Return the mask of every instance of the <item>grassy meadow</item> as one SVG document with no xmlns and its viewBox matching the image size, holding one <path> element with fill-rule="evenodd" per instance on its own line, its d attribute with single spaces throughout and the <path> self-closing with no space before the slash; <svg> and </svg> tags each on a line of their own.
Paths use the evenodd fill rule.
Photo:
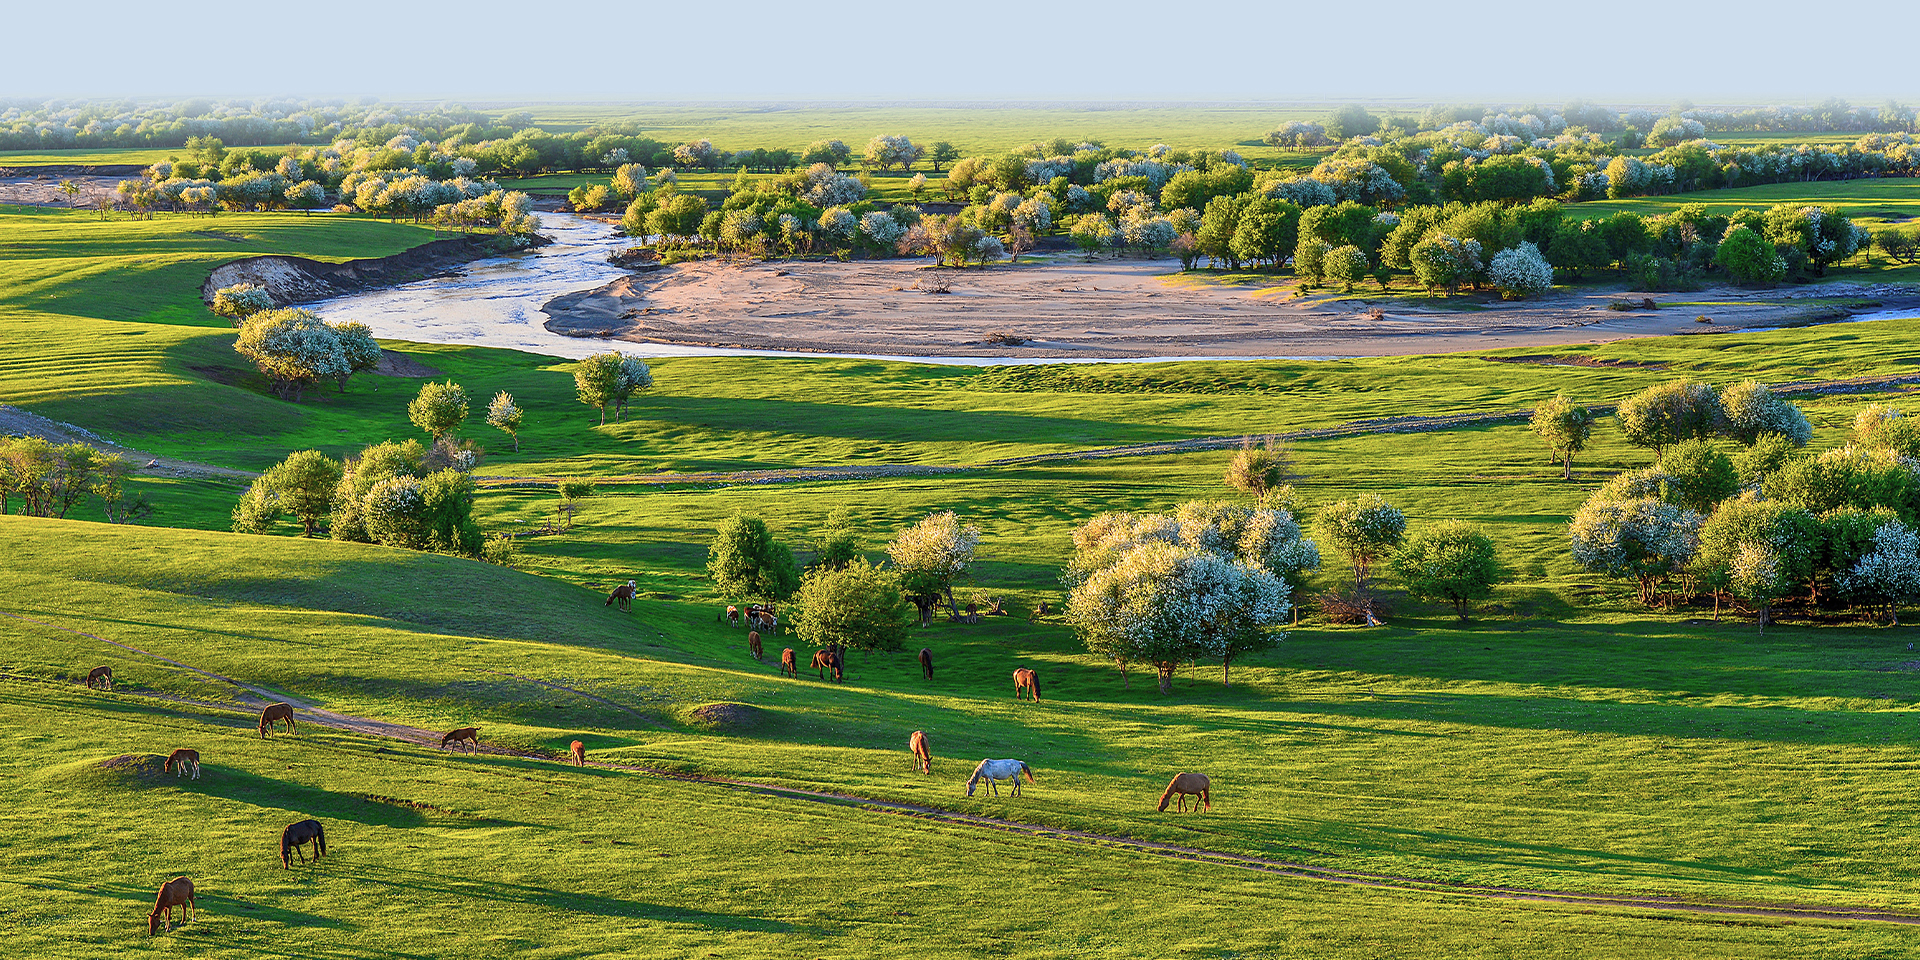
<svg viewBox="0 0 1920 960">
<path fill-rule="evenodd" d="M 1554 348 L 1542 364 L 1463 355 L 1368 360 L 964 368 L 873 361 L 743 358 L 659 360 L 655 387 L 605 427 L 574 396 L 570 362 L 504 350 L 388 343 L 479 398 L 508 389 L 528 411 L 520 452 L 473 418 L 464 432 L 488 447 L 478 514 L 488 530 L 527 529 L 551 516 L 553 477 L 599 480 L 570 532 L 526 538 L 520 570 L 371 546 L 225 533 L 239 486 L 214 480 L 139 480 L 159 508 L 147 527 L 0 516 L 0 830 L 0 937 L 23 956 L 393 957 L 784 956 L 1421 957 L 1896 957 L 1920 954 L 1902 926 L 1841 915 L 1804 919 L 1485 899 L 1439 883 L 1915 912 L 1920 810 L 1903 778 L 1920 765 L 1920 667 L 1910 630 L 1789 619 L 1760 635 L 1742 618 L 1637 609 L 1627 586 L 1578 573 L 1566 553 L 1565 519 L 1598 482 L 1649 460 L 1605 421 L 1567 483 L 1520 421 L 1296 441 L 1301 508 L 1375 491 L 1406 509 L 1413 527 L 1457 516 L 1489 528 L 1515 578 L 1469 622 L 1394 593 L 1384 628 L 1334 627 L 1310 616 L 1265 654 L 1180 672 L 1172 696 L 1090 657 L 1058 618 L 1027 619 L 1039 601 L 1056 601 L 1072 529 L 1097 513 L 1223 496 L 1224 451 L 1122 458 L 993 462 L 1195 437 L 1304 430 L 1375 418 L 1517 411 L 1559 391 L 1602 404 L 1676 377 L 1777 382 L 1913 372 L 1920 319 Z M 276 400 L 230 350 L 234 333 L 197 303 L 197 284 L 217 262 L 268 252 L 332 259 L 388 254 L 431 238 L 430 231 L 376 220 L 232 215 L 101 222 L 86 213 L 2 210 L 0 225 L 0 399 L 154 453 L 258 470 L 301 448 L 346 455 L 371 442 L 417 435 L 404 413 L 418 380 L 366 376 L 295 406 Z M 725 625 L 703 567 L 713 524 L 738 511 L 760 515 L 804 557 L 834 510 L 845 508 L 876 558 L 891 533 L 931 510 L 953 509 L 983 529 L 979 563 L 959 594 L 1005 597 L 1014 616 L 915 630 L 939 669 L 925 682 L 908 654 L 851 655 L 845 685 L 782 678 Z M 658 775 L 645 769 L 724 777 L 1416 880 L 1354 886 Z M 298 738 L 261 739 L 226 677 L 354 716 L 436 730 L 476 724 L 492 753 L 464 756 L 302 722 Z M 951 473 L 777 485 L 640 476 L 852 464 L 967 468 Z M 200 919 L 151 942 L 139 926 L 159 882 L 183 873 L 201 885 Z M 1802 399 L 1821 447 L 1838 443 L 1860 404 L 1912 401 L 1895 388 Z M 962 795 L 965 772 L 986 756 L 1025 758 L 1039 777 L 1022 798 Z M 274 832 L 307 815 L 326 821 L 332 851 L 315 867 L 275 868 Z M 1186 768 L 1215 777 L 1214 811 L 1185 817 L 1152 809 L 1168 777 Z M 202 750 L 202 779 L 179 782 L 154 768 L 175 745 Z M 1008 672 L 1038 667 L 1046 700 L 1016 705 Z M 904 739 L 917 728 L 933 739 L 934 776 L 911 769 Z M 642 588 L 631 614 L 604 606 L 604 588 L 632 577 Z M 97 663 L 116 666 L 116 692 L 83 691 L 78 681 Z M 553 763 L 575 738 L 608 768 Z M 725 725 L 694 712 L 716 702 L 752 708 Z"/>
</svg>

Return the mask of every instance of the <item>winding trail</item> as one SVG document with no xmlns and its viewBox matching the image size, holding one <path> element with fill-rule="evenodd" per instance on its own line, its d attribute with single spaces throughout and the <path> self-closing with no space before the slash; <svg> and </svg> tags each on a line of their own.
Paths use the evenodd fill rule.
<svg viewBox="0 0 1920 960">
<path fill-rule="evenodd" d="M 1920 911 L 1893 910 L 1860 905 L 1770 902 L 1689 898 L 1655 894 L 1622 895 L 1457 882 L 1328 867 L 1088 831 L 1051 827 L 1012 819 L 954 812 L 924 805 L 616 762 L 592 761 L 592 766 L 703 786 L 799 801 L 855 808 L 917 820 L 1221 867 L 1253 871 L 1294 879 L 1413 894 L 1449 896 L 1488 901 L 1527 902 L 1629 910 L 1652 910 L 1703 916 L 1744 916 L 1786 920 L 1871 921 L 1920 926 Z M 202 669 L 84 631 L 2 610 L 1 616 L 85 637 L 234 687 L 245 704 L 287 702 L 305 722 L 362 735 L 431 747 L 440 745 L 440 733 L 396 723 L 346 715 L 323 709 L 303 700 Z M 481 745 L 476 752 L 566 764 L 560 757 Z M 100 696 L 135 696 L 167 702 L 189 702 L 216 709 L 233 709 L 224 705 L 154 694 L 103 691 Z M 636 714 L 631 708 L 563 686 L 496 671 L 485 671 L 577 694 Z M 8 674 L 0 680 L 37 680 Z"/>
</svg>

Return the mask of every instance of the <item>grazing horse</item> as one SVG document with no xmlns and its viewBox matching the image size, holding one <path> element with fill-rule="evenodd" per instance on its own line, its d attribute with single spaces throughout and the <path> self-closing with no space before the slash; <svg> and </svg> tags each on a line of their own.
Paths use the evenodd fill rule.
<svg viewBox="0 0 1920 960">
<path fill-rule="evenodd" d="M 1013 680 L 1016 693 L 1016 700 L 1024 699 L 1026 695 L 1030 694 L 1033 700 L 1038 703 L 1041 698 L 1036 672 L 1029 668 L 1020 668 L 1013 671 Z"/>
<path fill-rule="evenodd" d="M 724 615 L 724 622 L 731 624 L 737 624 L 739 621 L 739 612 L 737 607 L 733 605 L 729 605 L 725 608 Z"/>
<path fill-rule="evenodd" d="M 87 688 L 96 688 L 109 691 L 113 690 L 113 671 L 111 667 L 103 665 L 94 668 L 87 674 L 86 683 Z"/>
<path fill-rule="evenodd" d="M 1016 797 L 1021 796 L 1019 776 L 1025 775 L 1029 783 L 1035 782 L 1030 769 L 1026 763 L 1017 759 L 982 760 L 967 782 L 967 796 L 971 797 L 974 793 L 977 783 L 984 779 L 988 782 L 992 793 L 997 796 L 997 780 L 1004 779 L 1012 781 L 1012 795 Z"/>
<path fill-rule="evenodd" d="M 182 924 L 195 914 L 195 894 L 194 885 L 188 877 L 182 876 L 166 882 L 160 887 L 153 910 L 149 913 L 149 936 L 160 932 L 163 913 L 167 927 L 170 932 L 173 916 L 173 907 L 182 906 Z"/>
<path fill-rule="evenodd" d="M 440 746 L 443 750 L 451 743 L 469 742 L 473 749 L 477 749 L 477 727 L 468 727 L 450 731 L 441 737 Z"/>
<path fill-rule="evenodd" d="M 315 850 L 314 863 L 326 853 L 327 846 L 323 827 L 317 820 L 307 819 L 290 825 L 283 830 L 280 844 L 283 867 L 290 869 L 289 858 L 290 851 L 298 856 L 304 865 L 307 861 L 301 847 L 309 842 L 313 844 Z"/>
<path fill-rule="evenodd" d="M 783 677 L 789 677 L 797 678 L 797 664 L 794 650 L 789 647 L 783 649 L 781 656 L 781 673 Z"/>
<path fill-rule="evenodd" d="M 924 679 L 931 681 L 934 677 L 933 658 L 930 649 L 926 648 L 922 648 L 918 655 L 919 662 L 922 668 Z"/>
<path fill-rule="evenodd" d="M 293 709 L 288 703 L 280 702 L 270 704 L 263 709 L 258 724 L 260 736 L 264 738 L 276 722 L 284 721 L 289 733 L 296 732 Z"/>
<path fill-rule="evenodd" d="M 836 666 L 834 656 L 830 649 L 820 649 L 813 654 L 809 667 L 819 670 L 819 677 L 824 680 L 828 669 L 834 669 L 836 682 L 839 677 L 839 670 Z"/>
<path fill-rule="evenodd" d="M 750 655 L 757 661 L 763 660 L 763 647 L 760 633 L 757 631 L 750 631 L 748 635 L 748 643 Z"/>
<path fill-rule="evenodd" d="M 585 748 L 583 742 L 578 740 L 571 742 L 570 750 L 573 763 L 577 766 L 584 766 Z"/>
<path fill-rule="evenodd" d="M 928 740 L 924 732 L 916 730 L 911 734 L 909 744 L 911 750 L 924 774 L 930 774 L 931 755 Z"/>
<path fill-rule="evenodd" d="M 190 772 L 191 779 L 198 780 L 200 775 L 200 758 L 197 750 L 186 748 L 178 748 L 169 755 L 163 767 L 163 772 L 173 772 L 177 778 Z"/>
<path fill-rule="evenodd" d="M 1174 777 L 1159 800 L 1158 810 L 1164 813 L 1174 795 L 1178 795 L 1179 811 L 1186 812 L 1186 798 L 1190 795 L 1198 797 L 1200 802 L 1196 805 L 1195 810 L 1205 809 L 1210 811 L 1210 778 L 1204 774 L 1190 773 L 1180 773 Z"/>
<path fill-rule="evenodd" d="M 604 606 L 611 606 L 617 601 L 621 610 L 630 612 L 632 599 L 635 597 L 636 587 L 635 581 L 631 580 L 625 584 L 614 589 L 605 602 Z"/>
</svg>

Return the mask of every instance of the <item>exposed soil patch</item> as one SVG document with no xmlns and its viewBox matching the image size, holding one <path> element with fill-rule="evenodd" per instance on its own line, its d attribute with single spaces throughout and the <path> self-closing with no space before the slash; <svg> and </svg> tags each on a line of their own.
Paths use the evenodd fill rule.
<svg viewBox="0 0 1920 960">
<path fill-rule="evenodd" d="M 1298 297 L 1283 276 L 1271 284 L 1244 286 L 1217 283 L 1200 274 L 1179 274 L 1176 260 L 1111 260 L 1089 263 L 1064 255 L 1039 262 L 964 270 L 938 269 L 921 260 L 736 264 L 718 261 L 684 263 L 555 298 L 544 305 L 548 330 L 563 335 L 706 347 L 905 356 L 1115 359 L 1134 357 L 1341 357 L 1416 354 L 1610 341 L 1641 336 L 1714 334 L 1844 317 L 1846 310 L 1804 298 L 1862 295 L 1867 290 L 1742 291 L 1630 296 L 1656 303 L 1713 300 L 1709 324 L 1696 323 L 1700 308 L 1621 313 L 1606 309 L 1623 291 L 1584 291 L 1513 304 L 1462 297 L 1440 306 L 1385 303 L 1379 306 L 1324 296 Z M 1896 291 L 1894 297 L 1914 301 L 1912 291 Z"/>
<path fill-rule="evenodd" d="M 428 378 L 441 376 L 441 371 L 408 356 L 388 350 L 383 350 L 379 363 L 372 372 L 379 375 L 408 378 Z"/>
<path fill-rule="evenodd" d="M 722 732 L 749 729 L 758 725 L 765 714 L 757 708 L 746 704 L 734 703 L 712 703 L 697 707 L 688 712 L 689 721 Z"/>
<path fill-rule="evenodd" d="M 249 239 L 242 235 L 213 230 L 196 230 L 190 232 L 197 235 L 230 242 L 245 242 Z"/>
</svg>

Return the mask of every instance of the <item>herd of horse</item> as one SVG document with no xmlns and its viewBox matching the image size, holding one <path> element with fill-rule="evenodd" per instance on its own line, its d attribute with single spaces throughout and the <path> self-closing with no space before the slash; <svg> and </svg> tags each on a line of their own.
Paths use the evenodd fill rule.
<svg viewBox="0 0 1920 960">
<path fill-rule="evenodd" d="M 190 878 L 182 876 L 162 884 L 149 917 L 149 936 L 173 927 L 173 907 L 182 907 L 182 923 L 194 917 L 195 888 Z M 1028 763 L 1017 759 L 983 759 L 966 782 L 966 796 L 972 797 L 983 780 L 992 795 L 998 796 L 997 781 L 1011 782 L 1011 796 L 1021 797 L 1021 778 L 1031 785 L 1037 782 Z M 290 869 L 293 857 L 307 864 L 306 847 L 311 847 L 315 863 L 328 851 L 324 827 L 318 820 L 307 819 L 288 825 L 281 833 L 280 852 L 283 868 Z M 757 662 L 763 658 L 762 633 L 772 634 L 780 623 L 772 608 L 755 604 L 744 610 L 729 605 L 720 616 L 722 622 L 747 625 L 749 653 Z M 1176 775 L 1161 796 L 1157 808 L 1162 813 L 1177 796 L 1179 812 L 1187 812 L 1187 797 L 1195 797 L 1194 811 L 1211 810 L 1209 776 L 1185 771 Z M 288 733 L 297 733 L 293 707 L 283 701 L 264 706 L 256 728 L 263 739 L 283 723 Z M 834 645 L 814 652 L 810 665 L 824 681 L 830 670 L 834 683 L 844 680 L 844 648 Z M 162 769 L 177 777 L 200 778 L 199 751 L 180 747 L 169 755 Z M 1012 673 L 1016 701 L 1041 701 L 1037 671 L 1021 666 Z M 932 754 L 927 733 L 917 729 L 909 736 L 909 749 L 921 774 L 931 776 Z M 478 727 L 465 727 L 449 731 L 440 738 L 441 750 L 464 743 L 470 752 L 478 749 Z M 85 678 L 88 689 L 113 690 L 113 668 L 104 665 L 92 669 Z M 636 586 L 631 580 L 609 595 L 606 606 L 618 602 L 623 610 L 630 609 Z M 798 678 L 796 652 L 789 646 L 781 651 L 781 675 Z M 917 656 L 925 681 L 935 678 L 932 651 L 922 647 Z M 570 759 L 575 766 L 585 766 L 584 742 L 575 739 L 570 745 Z"/>
</svg>

